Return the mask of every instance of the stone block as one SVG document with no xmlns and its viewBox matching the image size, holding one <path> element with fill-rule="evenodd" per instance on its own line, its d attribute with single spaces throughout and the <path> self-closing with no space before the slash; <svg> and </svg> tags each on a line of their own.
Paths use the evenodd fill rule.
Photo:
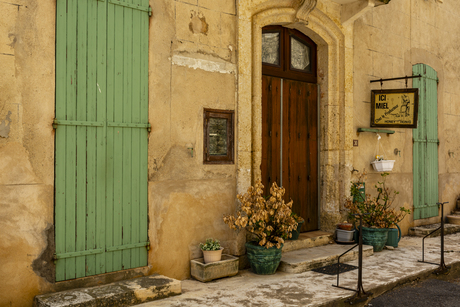
<svg viewBox="0 0 460 307">
<path fill-rule="evenodd" d="M 205 264 L 203 258 L 191 260 L 191 276 L 200 281 L 205 282 L 220 278 L 232 276 L 236 275 L 238 273 L 239 263 L 239 259 L 233 256 L 224 254 L 221 261 Z"/>
<path fill-rule="evenodd" d="M 181 282 L 161 275 L 154 275 L 145 277 L 113 283 L 107 285 L 59 292 L 36 296 L 34 300 L 34 306 L 39 307 L 46 307 L 76 306 L 80 307 L 89 306 L 129 306 L 181 294 Z"/>
</svg>

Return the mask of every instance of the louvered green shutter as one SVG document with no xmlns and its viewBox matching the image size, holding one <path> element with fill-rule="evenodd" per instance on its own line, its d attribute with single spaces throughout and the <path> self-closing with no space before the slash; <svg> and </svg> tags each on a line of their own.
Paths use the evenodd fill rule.
<svg viewBox="0 0 460 307">
<path fill-rule="evenodd" d="M 419 89 L 419 103 L 418 128 L 413 130 L 413 165 L 414 187 L 414 219 L 420 219 L 438 216 L 438 207 L 436 204 L 438 201 L 438 138 L 437 131 L 438 127 L 437 122 L 437 74 L 435 70 L 424 64 L 418 64 L 413 66 L 413 75 L 422 75 L 422 78 L 417 78 L 413 79 L 413 87 Z"/>
<path fill-rule="evenodd" d="M 56 118 L 54 124 L 56 129 L 55 164 L 55 201 L 56 281 L 65 280 L 147 265 L 147 157 L 148 127 L 148 21 L 149 11 L 148 0 L 119 1 L 115 0 L 57 0 L 56 50 Z"/>
</svg>

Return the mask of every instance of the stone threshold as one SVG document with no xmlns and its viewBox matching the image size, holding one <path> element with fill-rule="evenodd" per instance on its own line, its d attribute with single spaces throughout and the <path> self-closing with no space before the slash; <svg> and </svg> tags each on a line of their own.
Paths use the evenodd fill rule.
<svg viewBox="0 0 460 307">
<path fill-rule="evenodd" d="M 310 232 L 305 232 L 300 234 L 298 240 L 286 240 L 283 247 L 282 252 L 284 253 L 296 250 L 315 247 L 329 244 L 334 242 L 333 237 L 333 233 L 326 232 L 322 231 L 314 231 Z"/>
<path fill-rule="evenodd" d="M 310 248 L 302 249 L 285 253 L 283 253 L 278 270 L 283 272 L 292 273 L 301 273 L 312 270 L 317 268 L 336 263 L 339 256 L 349 249 L 353 247 L 353 245 L 348 245 L 331 244 Z M 359 255 L 358 246 L 343 256 L 341 258 L 341 263 L 357 259 Z M 363 256 L 365 257 L 373 255 L 373 246 L 363 245 Z"/>
<path fill-rule="evenodd" d="M 423 237 L 427 235 L 431 232 L 440 227 L 441 223 L 434 223 L 436 224 L 422 225 L 424 226 L 411 227 L 409 230 L 409 234 L 410 236 L 414 236 Z M 444 229 L 445 235 L 450 234 L 452 234 L 460 232 L 460 225 L 444 223 Z M 429 237 L 433 237 L 440 236 L 440 229 L 433 234 Z"/>
<path fill-rule="evenodd" d="M 153 275 L 144 277 L 122 281 L 100 286 L 70 290 L 36 296 L 34 300 L 34 307 L 84 307 L 89 306 L 93 307 L 100 306 L 130 306 L 181 294 L 181 282 L 174 279 L 159 275 Z"/>
</svg>

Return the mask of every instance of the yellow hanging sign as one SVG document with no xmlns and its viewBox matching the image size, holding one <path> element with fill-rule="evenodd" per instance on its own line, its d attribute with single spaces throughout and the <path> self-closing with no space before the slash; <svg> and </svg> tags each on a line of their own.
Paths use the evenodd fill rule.
<svg viewBox="0 0 460 307">
<path fill-rule="evenodd" d="M 410 89 L 373 90 L 371 91 L 371 127 L 383 127 L 406 128 L 417 128 L 418 106 L 418 89 L 414 88 Z"/>
</svg>

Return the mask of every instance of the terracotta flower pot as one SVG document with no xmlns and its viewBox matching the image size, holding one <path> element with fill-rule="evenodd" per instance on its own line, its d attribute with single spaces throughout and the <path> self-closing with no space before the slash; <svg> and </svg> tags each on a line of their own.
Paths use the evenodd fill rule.
<svg viewBox="0 0 460 307">
<path fill-rule="evenodd" d="M 353 227 L 353 224 L 349 223 L 341 223 L 343 224 L 339 224 L 338 227 L 340 229 L 348 231 L 351 231 Z"/>
<path fill-rule="evenodd" d="M 221 260 L 222 252 L 224 248 L 222 246 L 219 250 L 209 251 L 202 250 L 204 258 L 204 262 L 207 264 L 208 263 L 216 262 Z"/>
</svg>

